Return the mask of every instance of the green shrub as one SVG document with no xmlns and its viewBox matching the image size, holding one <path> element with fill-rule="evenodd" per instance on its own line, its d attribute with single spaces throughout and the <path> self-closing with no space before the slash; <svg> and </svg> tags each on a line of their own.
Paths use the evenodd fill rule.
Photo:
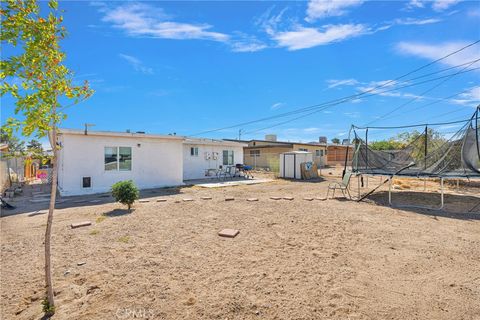
<svg viewBox="0 0 480 320">
<path fill-rule="evenodd" d="M 139 197 L 139 190 L 131 180 L 126 181 L 121 181 L 114 184 L 111 189 L 112 195 L 116 201 L 128 206 L 128 210 L 130 210 L 132 205 Z"/>
</svg>

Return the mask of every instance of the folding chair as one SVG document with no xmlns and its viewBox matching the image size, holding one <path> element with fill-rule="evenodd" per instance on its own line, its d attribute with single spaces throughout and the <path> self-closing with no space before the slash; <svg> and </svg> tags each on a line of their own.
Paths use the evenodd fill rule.
<svg viewBox="0 0 480 320">
<path fill-rule="evenodd" d="M 221 179 L 223 176 L 223 180 L 224 180 L 228 177 L 227 176 L 231 178 L 229 179 L 233 179 L 233 174 L 232 172 L 234 168 L 235 167 L 229 166 L 224 167 L 220 166 L 217 176 L 218 179 Z"/>
<path fill-rule="evenodd" d="M 347 193 L 349 199 L 353 199 L 352 198 L 349 191 L 349 184 L 352 174 L 352 172 L 346 171 L 341 182 L 334 182 L 330 184 L 329 184 L 327 192 L 326 200 L 328 200 L 329 194 L 331 189 L 333 191 L 332 195 L 332 199 L 335 198 L 335 190 L 340 189 L 344 197 L 347 198 Z"/>
</svg>

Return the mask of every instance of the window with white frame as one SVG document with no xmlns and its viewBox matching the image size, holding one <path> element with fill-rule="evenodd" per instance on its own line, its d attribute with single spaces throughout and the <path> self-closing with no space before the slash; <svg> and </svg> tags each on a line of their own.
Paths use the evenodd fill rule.
<svg viewBox="0 0 480 320">
<path fill-rule="evenodd" d="M 324 155 L 324 150 L 316 150 L 316 156 L 319 157 L 323 157 Z"/>
<path fill-rule="evenodd" d="M 190 155 L 193 156 L 197 157 L 198 155 L 198 147 L 191 147 L 190 150 Z"/>
<path fill-rule="evenodd" d="M 232 150 L 223 150 L 223 165 L 233 165 L 234 163 L 234 151 Z"/>
<path fill-rule="evenodd" d="M 132 151 L 131 147 L 105 147 L 104 152 L 104 161 L 105 171 L 131 171 L 132 165 Z"/>
</svg>

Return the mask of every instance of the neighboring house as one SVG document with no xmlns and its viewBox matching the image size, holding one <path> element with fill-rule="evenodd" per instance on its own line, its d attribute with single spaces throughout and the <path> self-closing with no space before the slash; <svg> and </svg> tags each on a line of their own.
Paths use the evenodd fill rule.
<svg viewBox="0 0 480 320">
<path fill-rule="evenodd" d="M 8 165 L 7 158 L 6 160 L 3 153 L 8 152 L 8 146 L 9 145 L 1 143 L 3 144 L 0 144 L 0 158 L 1 156 L 0 163 L 0 193 L 3 193 L 10 186 L 10 182 Z"/>
<path fill-rule="evenodd" d="M 225 141 L 202 139 L 193 139 L 172 135 L 159 135 L 140 133 L 90 131 L 77 130 L 61 129 L 58 138 L 61 147 L 59 151 L 59 164 L 58 187 L 61 195 L 76 195 L 108 192 L 114 183 L 123 180 L 133 180 L 139 188 L 143 189 L 182 185 L 184 180 L 203 178 L 208 169 L 217 169 L 221 165 L 234 165 L 243 161 L 243 144 Z"/>
<path fill-rule="evenodd" d="M 243 163 L 243 147 L 247 145 L 245 144 L 234 141 L 203 139 L 185 138 L 183 145 L 183 179 L 186 180 L 208 178 L 215 177 L 214 170 L 219 168 L 221 166 L 232 166 Z"/>
<path fill-rule="evenodd" d="M 230 141 L 234 141 L 246 143 L 249 145 L 244 148 L 244 163 L 255 168 L 262 168 L 277 171 L 279 170 L 279 155 L 286 152 L 295 151 L 300 151 L 311 152 L 313 155 L 313 160 L 319 167 L 327 165 L 327 145 L 314 142 L 310 143 L 288 142 L 277 141 L 275 135 L 268 135 L 266 140 L 248 140 L 250 141 L 228 140 Z"/>
</svg>

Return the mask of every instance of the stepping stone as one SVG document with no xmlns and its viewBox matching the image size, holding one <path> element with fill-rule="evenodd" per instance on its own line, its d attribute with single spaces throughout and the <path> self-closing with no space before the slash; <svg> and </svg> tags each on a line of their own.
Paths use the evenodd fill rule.
<svg viewBox="0 0 480 320">
<path fill-rule="evenodd" d="M 290 201 L 295 199 L 292 197 L 283 197 L 284 200 L 289 200 Z"/>
<path fill-rule="evenodd" d="M 226 200 L 224 201 L 233 201 L 236 199 L 232 197 L 228 197 L 224 199 Z"/>
<path fill-rule="evenodd" d="M 28 214 L 27 216 L 31 217 L 34 216 L 48 213 L 48 211 L 46 210 L 42 210 L 40 211 L 36 211 Z"/>
<path fill-rule="evenodd" d="M 312 201 L 315 199 L 307 197 L 302 199 L 304 199 L 304 200 L 308 201 Z"/>
<path fill-rule="evenodd" d="M 166 199 L 157 199 L 156 202 L 165 202 L 168 200 Z"/>
<path fill-rule="evenodd" d="M 219 237 L 220 236 L 223 237 L 233 238 L 235 237 L 239 234 L 239 230 L 233 229 L 224 229 L 218 232 Z"/>
<path fill-rule="evenodd" d="M 81 266 L 86 264 L 86 261 L 81 261 L 77 263 L 77 266 Z"/>
<path fill-rule="evenodd" d="M 247 201 L 252 202 L 258 201 L 258 198 L 248 198 Z"/>
<path fill-rule="evenodd" d="M 315 200 L 324 201 L 326 200 L 326 198 L 316 197 L 315 196 Z"/>
<path fill-rule="evenodd" d="M 270 199 L 275 200 L 279 200 L 283 198 L 279 197 L 270 197 Z"/>
<path fill-rule="evenodd" d="M 83 221 L 85 222 L 76 223 L 72 223 L 71 226 L 72 229 L 86 226 L 90 226 L 92 223 L 89 221 Z"/>
<path fill-rule="evenodd" d="M 194 199 L 188 198 L 184 198 L 183 201 L 185 202 L 189 202 L 194 201 Z"/>
<path fill-rule="evenodd" d="M 146 203 L 150 202 L 150 200 L 143 199 L 138 201 L 140 202 L 138 203 Z"/>
<path fill-rule="evenodd" d="M 181 201 L 179 200 L 175 200 L 175 203 L 181 203 Z"/>
<path fill-rule="evenodd" d="M 211 200 L 212 198 L 213 197 L 205 196 L 200 198 L 203 200 Z"/>
</svg>

